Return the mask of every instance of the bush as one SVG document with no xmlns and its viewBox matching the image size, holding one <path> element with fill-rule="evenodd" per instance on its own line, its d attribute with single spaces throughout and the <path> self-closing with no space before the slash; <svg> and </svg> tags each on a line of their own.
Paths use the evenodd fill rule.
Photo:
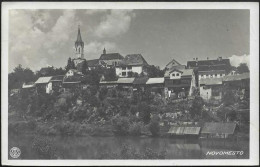
<svg viewBox="0 0 260 167">
<path fill-rule="evenodd" d="M 119 117 L 115 117 L 112 121 L 112 123 L 114 130 L 114 132 L 119 135 L 124 135 L 128 134 L 129 129 L 130 125 L 129 119 L 128 117 L 124 117 L 118 116 Z"/>
<path fill-rule="evenodd" d="M 160 133 L 159 119 L 156 117 L 154 117 L 151 121 L 149 125 L 149 129 L 153 136 L 158 136 Z"/>
<path fill-rule="evenodd" d="M 129 132 L 130 135 L 132 135 L 136 136 L 141 135 L 141 129 L 143 125 L 141 122 L 134 122 L 134 123 L 130 125 Z"/>
<path fill-rule="evenodd" d="M 146 124 L 148 124 L 150 121 L 150 112 L 151 114 L 150 110 L 150 106 L 147 104 L 143 102 L 144 103 L 140 103 L 137 108 L 138 108 L 139 114 L 142 121 Z"/>
</svg>

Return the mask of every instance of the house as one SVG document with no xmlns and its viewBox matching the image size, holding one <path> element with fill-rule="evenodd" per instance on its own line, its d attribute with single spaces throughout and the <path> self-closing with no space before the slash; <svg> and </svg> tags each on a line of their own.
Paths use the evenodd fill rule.
<svg viewBox="0 0 260 167">
<path fill-rule="evenodd" d="M 92 70 L 98 68 L 99 64 L 99 59 L 95 59 L 91 60 L 87 60 L 87 64 L 88 70 Z"/>
<path fill-rule="evenodd" d="M 250 74 L 248 73 L 244 73 L 242 74 L 232 75 L 228 75 L 224 77 L 223 78 L 223 85 L 227 87 L 229 89 L 234 90 L 238 90 L 240 95 L 240 98 L 249 97 L 250 89 Z"/>
<path fill-rule="evenodd" d="M 236 124 L 232 122 L 223 123 L 221 122 L 209 122 L 205 123 L 201 130 L 201 135 L 208 138 L 210 137 L 215 138 L 227 138 L 233 136 L 236 132 Z"/>
<path fill-rule="evenodd" d="M 53 84 L 51 84 L 52 86 L 52 90 L 57 92 L 61 90 L 62 88 L 62 84 L 64 76 L 65 75 L 59 75 L 55 76 L 52 76 L 51 80 L 49 81 Z"/>
<path fill-rule="evenodd" d="M 204 60 L 198 60 L 198 58 L 192 61 L 188 61 L 187 64 L 187 68 L 190 69 L 194 69 L 197 80 L 197 84 L 199 87 L 200 81 L 203 78 L 221 78 L 228 74 L 230 72 L 231 68 L 230 60 L 228 59 L 222 59 L 222 57 L 218 57 L 217 59 L 213 60 L 208 60 L 210 59 Z"/>
<path fill-rule="evenodd" d="M 147 88 L 150 89 L 151 92 L 160 93 L 162 96 L 164 93 L 164 78 L 162 77 L 160 78 L 149 78 L 146 83 Z"/>
<path fill-rule="evenodd" d="M 74 69 L 70 69 L 72 70 L 69 70 L 66 74 L 63 79 L 62 86 L 65 90 L 68 89 L 74 89 L 72 90 L 78 89 L 82 89 L 83 87 L 83 81 L 85 77 L 85 76 L 76 70 Z"/>
<path fill-rule="evenodd" d="M 80 73 L 79 71 L 75 69 L 72 69 L 68 70 L 68 72 L 64 75 L 67 77 L 77 75 L 83 75 L 81 71 Z"/>
<path fill-rule="evenodd" d="M 52 77 L 40 77 L 35 83 L 36 90 L 38 93 L 42 93 L 44 92 L 48 94 L 52 92 L 52 83 L 50 81 Z"/>
<path fill-rule="evenodd" d="M 107 68 L 114 67 L 118 65 L 120 61 L 121 62 L 124 58 L 124 57 L 118 53 L 106 53 L 106 51 L 104 47 L 103 54 L 102 53 L 99 59 L 99 65 L 100 65 Z"/>
<path fill-rule="evenodd" d="M 120 77 L 130 77 L 134 75 L 135 73 L 139 75 L 142 74 L 140 73 L 146 74 L 146 68 L 148 65 L 148 64 L 141 54 L 132 54 L 128 55 L 121 61 L 119 63 L 116 67 L 116 75 Z"/>
<path fill-rule="evenodd" d="M 217 100 L 221 100 L 222 96 L 222 78 L 202 78 L 200 81 L 200 95 L 204 100 L 208 100 L 212 99 Z"/>
<path fill-rule="evenodd" d="M 165 66 L 166 71 L 176 69 L 184 69 L 187 67 L 184 65 L 182 65 L 174 59 L 172 59 L 166 66 L 166 68 Z"/>
<path fill-rule="evenodd" d="M 189 96 L 191 96 L 193 92 L 193 89 L 196 87 L 195 82 L 195 75 L 193 71 L 193 69 L 174 69 L 172 70 L 168 70 L 166 71 L 164 76 L 165 80 L 165 93 L 167 98 L 181 98 Z"/>
</svg>

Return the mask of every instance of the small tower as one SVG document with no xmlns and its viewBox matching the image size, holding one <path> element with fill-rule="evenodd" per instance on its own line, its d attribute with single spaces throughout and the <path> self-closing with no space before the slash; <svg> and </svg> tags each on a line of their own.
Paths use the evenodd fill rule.
<svg viewBox="0 0 260 167">
<path fill-rule="evenodd" d="M 84 42 L 82 40 L 80 30 L 80 26 L 78 26 L 78 31 L 77 40 L 75 42 L 75 47 L 76 55 L 78 58 L 82 58 L 83 60 L 84 56 Z"/>
<path fill-rule="evenodd" d="M 103 54 L 106 54 L 106 49 L 104 47 L 103 52 Z"/>
</svg>

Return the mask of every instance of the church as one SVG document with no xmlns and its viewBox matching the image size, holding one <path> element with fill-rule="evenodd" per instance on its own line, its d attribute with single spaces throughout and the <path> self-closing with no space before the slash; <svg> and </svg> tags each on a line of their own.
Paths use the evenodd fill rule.
<svg viewBox="0 0 260 167">
<path fill-rule="evenodd" d="M 84 57 L 84 42 L 82 40 L 81 36 L 80 27 L 78 27 L 78 31 L 77 38 L 75 42 L 75 52 L 76 58 L 72 59 L 73 62 L 75 66 L 78 71 L 78 72 L 83 73 L 83 69 L 84 71 L 87 67 L 87 62 L 85 58 Z"/>
</svg>

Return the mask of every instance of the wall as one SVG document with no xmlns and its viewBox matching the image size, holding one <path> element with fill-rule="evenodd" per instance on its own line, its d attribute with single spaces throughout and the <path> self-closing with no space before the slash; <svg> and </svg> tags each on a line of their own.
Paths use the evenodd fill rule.
<svg viewBox="0 0 260 167">
<path fill-rule="evenodd" d="M 174 72 L 170 73 L 170 79 L 180 79 L 181 77 L 181 73 L 177 71 L 172 71 Z M 178 75 L 178 76 L 177 77 L 177 75 Z"/>
<path fill-rule="evenodd" d="M 122 61 L 122 59 L 114 59 L 110 60 L 99 60 L 99 64 L 102 65 L 101 61 L 102 62 L 103 61 L 104 62 L 109 66 L 114 66 L 118 64 L 118 63 Z M 115 63 L 116 63 L 116 64 L 115 65 Z"/>
<path fill-rule="evenodd" d="M 141 66 L 132 66 L 132 68 L 125 67 L 125 68 L 120 67 L 116 67 L 116 75 L 120 77 L 126 77 L 127 77 L 129 72 L 131 72 L 141 74 L 143 71 L 143 67 Z M 124 76 L 122 75 L 123 71 L 124 72 L 127 74 Z"/>
<path fill-rule="evenodd" d="M 210 87 L 201 86 L 200 87 L 200 96 L 205 100 L 209 100 L 211 98 L 212 92 L 212 91 Z M 203 88 L 205 87 L 205 89 Z"/>
</svg>

